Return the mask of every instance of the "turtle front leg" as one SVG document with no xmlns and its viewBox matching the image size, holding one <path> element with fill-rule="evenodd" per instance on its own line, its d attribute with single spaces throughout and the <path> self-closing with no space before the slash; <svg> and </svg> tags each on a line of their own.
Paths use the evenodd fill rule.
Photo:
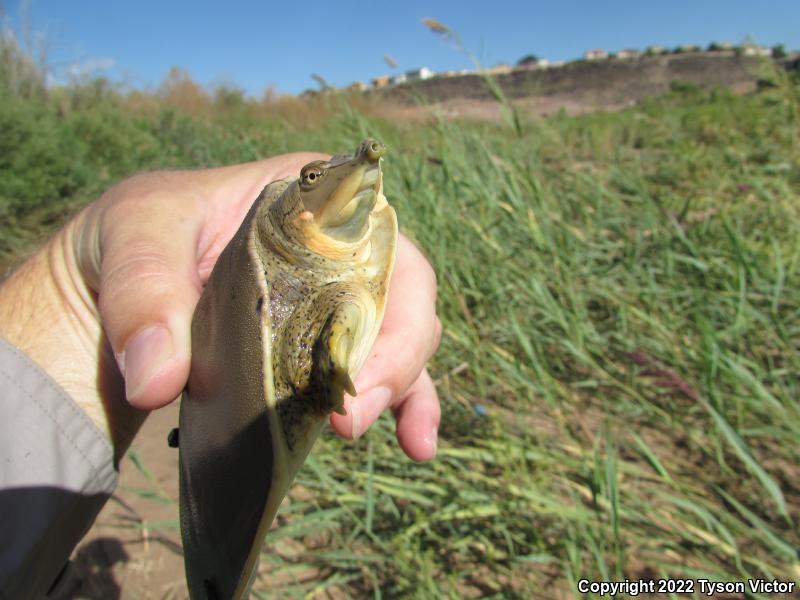
<svg viewBox="0 0 800 600">
<path fill-rule="evenodd" d="M 356 344 L 355 336 L 359 330 L 359 323 L 363 313 L 355 303 L 344 303 L 338 305 L 327 321 L 318 342 L 315 346 L 315 353 L 314 362 L 317 368 L 316 372 L 318 379 L 322 386 L 326 386 L 331 408 L 335 412 L 342 415 L 346 414 L 343 401 L 345 391 L 353 397 L 357 394 L 350 375 L 351 354 Z"/>
<path fill-rule="evenodd" d="M 329 284 L 314 294 L 310 294 L 283 324 L 276 340 L 278 351 L 273 354 L 273 366 L 275 385 L 275 403 L 287 444 L 290 449 L 304 436 L 306 429 L 314 429 L 314 422 L 326 418 L 332 411 L 344 415 L 344 394 L 356 395 L 352 379 L 362 365 L 374 339 L 371 324 L 374 320 L 375 305 L 367 291 L 353 284 Z"/>
</svg>

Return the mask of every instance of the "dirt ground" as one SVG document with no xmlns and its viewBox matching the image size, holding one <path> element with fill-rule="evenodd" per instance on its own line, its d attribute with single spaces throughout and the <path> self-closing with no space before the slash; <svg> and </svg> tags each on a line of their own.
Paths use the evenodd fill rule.
<svg viewBox="0 0 800 600">
<path fill-rule="evenodd" d="M 168 432 L 178 423 L 179 403 L 174 403 L 150 414 L 137 438 L 134 446 L 157 485 L 152 484 L 130 459 L 126 458 L 121 465 L 119 486 L 100 514 L 94 525 L 73 553 L 73 567 L 69 588 L 62 599 L 127 600 L 183 599 L 188 597 L 184 576 L 180 534 L 178 528 L 178 451 L 167 445 Z M 168 504 L 143 496 L 140 490 L 154 491 L 159 488 L 175 502 Z M 164 528 L 165 521 L 175 528 Z"/>
</svg>

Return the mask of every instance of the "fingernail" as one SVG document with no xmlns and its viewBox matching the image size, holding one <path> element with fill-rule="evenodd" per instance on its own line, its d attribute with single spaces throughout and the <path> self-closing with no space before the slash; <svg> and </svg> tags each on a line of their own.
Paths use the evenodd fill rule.
<svg viewBox="0 0 800 600">
<path fill-rule="evenodd" d="M 173 352 L 172 336 L 166 328 L 160 325 L 155 325 L 146 328 L 134 336 L 127 344 L 123 352 L 117 354 L 117 360 L 125 379 L 126 395 L 129 400 L 140 394 L 151 380 L 172 356 Z"/>
<path fill-rule="evenodd" d="M 378 417 L 383 410 L 388 407 L 392 397 L 391 390 L 381 386 L 369 390 L 358 395 L 351 404 L 351 410 L 353 413 L 353 439 L 356 439 L 365 433 L 368 428 Z"/>
</svg>

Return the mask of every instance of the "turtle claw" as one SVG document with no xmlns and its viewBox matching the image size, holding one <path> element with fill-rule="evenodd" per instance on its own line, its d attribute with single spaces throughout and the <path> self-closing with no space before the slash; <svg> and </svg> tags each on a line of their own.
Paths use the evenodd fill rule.
<svg viewBox="0 0 800 600">
<path fill-rule="evenodd" d="M 340 415 L 345 416 L 347 413 L 342 403 L 337 405 L 333 407 L 333 412 Z"/>
<path fill-rule="evenodd" d="M 350 395 L 355 397 L 357 394 L 355 387 L 348 373 L 345 371 L 340 374 L 343 389 Z"/>
<path fill-rule="evenodd" d="M 337 360 L 335 354 L 332 357 L 331 385 L 330 392 L 332 403 L 331 410 L 343 416 L 347 414 L 344 405 L 344 394 L 345 392 L 352 396 L 356 396 L 356 391 L 353 383 L 346 366 L 346 360 L 343 364 Z"/>
<path fill-rule="evenodd" d="M 344 408 L 343 397 L 343 392 L 347 392 L 350 396 L 356 396 L 356 391 L 351 378 L 346 370 L 334 366 L 333 379 L 336 387 L 334 393 L 334 402 L 332 408 L 333 412 L 345 416 L 347 413 Z"/>
</svg>

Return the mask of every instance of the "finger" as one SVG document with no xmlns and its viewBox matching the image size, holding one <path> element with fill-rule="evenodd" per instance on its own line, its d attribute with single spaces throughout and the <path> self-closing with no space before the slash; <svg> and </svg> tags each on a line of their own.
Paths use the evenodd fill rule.
<svg viewBox="0 0 800 600">
<path fill-rule="evenodd" d="M 398 405 L 393 409 L 397 420 L 396 433 L 399 444 L 404 451 L 413 461 L 425 461 L 433 459 L 437 453 L 438 431 L 441 415 L 440 405 L 435 386 L 425 368 L 419 377 Z"/>
<path fill-rule="evenodd" d="M 377 420 L 381 413 L 391 405 L 392 395 L 388 388 L 379 387 L 360 394 L 355 398 L 345 394 L 344 403 L 344 415 L 337 413 L 332 413 L 330 421 L 332 427 L 337 434 L 348 439 L 356 439 L 365 433 L 368 428 Z"/>
<path fill-rule="evenodd" d="M 100 269 L 98 304 L 105 331 L 125 380 L 127 400 L 135 407 L 148 410 L 164 406 L 179 395 L 188 378 L 190 359 L 190 322 L 201 288 L 196 265 L 197 240 L 200 224 L 190 198 L 183 198 L 146 188 L 137 190 L 136 194 L 110 206 L 105 214 L 100 242 L 102 261 Z"/>
<path fill-rule="evenodd" d="M 383 410 L 399 401 L 420 375 L 426 363 L 438 345 L 441 333 L 441 326 L 435 314 L 436 282 L 432 269 L 427 261 L 411 242 L 402 236 L 398 242 L 398 254 L 395 271 L 392 278 L 386 312 L 382 328 L 364 368 L 355 381 L 358 397 L 345 402 L 345 415 L 334 414 L 331 419 L 332 428 L 343 437 L 358 438 L 375 421 Z"/>
</svg>

